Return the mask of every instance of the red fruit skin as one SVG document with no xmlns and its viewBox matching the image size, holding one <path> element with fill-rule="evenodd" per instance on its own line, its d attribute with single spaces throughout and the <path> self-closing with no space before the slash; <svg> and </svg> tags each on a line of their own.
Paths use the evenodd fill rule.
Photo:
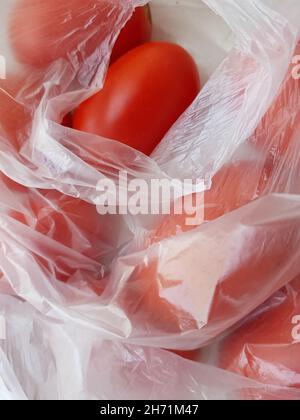
<svg viewBox="0 0 300 420">
<path fill-rule="evenodd" d="M 111 64 L 117 60 L 123 55 L 132 49 L 147 42 L 150 42 L 152 34 L 152 22 L 151 13 L 149 5 L 145 6 L 136 8 L 131 19 L 128 21 L 122 30 L 114 46 L 111 57 Z"/>
<path fill-rule="evenodd" d="M 147 155 L 151 153 L 178 118 L 194 100 L 200 89 L 200 81 L 197 67 L 191 56 L 182 48 L 174 44 L 153 42 L 142 45 L 132 50 L 122 57 L 111 66 L 108 72 L 104 87 L 101 91 L 80 105 L 73 116 L 74 128 L 83 131 L 119 141 Z"/>
</svg>

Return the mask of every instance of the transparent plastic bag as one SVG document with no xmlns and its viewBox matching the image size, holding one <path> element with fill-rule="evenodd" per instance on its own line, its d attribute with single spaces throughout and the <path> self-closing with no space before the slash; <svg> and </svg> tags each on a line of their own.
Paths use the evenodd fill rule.
<svg viewBox="0 0 300 420">
<path fill-rule="evenodd" d="M 1 349 L 0 354 L 1 365 L 0 388 L 1 400 L 27 400 L 27 399 L 10 366 L 5 355 Z"/>
<path fill-rule="evenodd" d="M 103 12 L 100 0 L 78 5 L 85 32 L 77 31 L 66 57 L 59 57 L 42 71 L 22 66 L 4 40 L 11 57 L 8 61 L 9 78 L 0 82 L 0 168 L 3 173 L 0 180 L 1 199 L 0 248 L 1 291 L 8 284 L 17 296 L 42 314 L 45 333 L 47 322 L 69 328 L 80 363 L 84 364 L 86 347 L 72 335 L 77 327 L 101 340 L 110 340 L 108 346 L 117 349 L 111 373 L 109 391 L 96 394 L 96 398 L 139 395 L 133 380 L 139 377 L 132 372 L 132 389 L 120 390 L 120 370 L 126 369 L 127 352 L 140 355 L 138 360 L 154 381 L 158 366 L 168 366 L 167 381 L 180 378 L 181 387 L 170 389 L 171 397 L 192 397 L 185 366 L 190 366 L 196 386 L 192 391 L 196 398 L 230 397 L 232 389 L 240 399 L 245 388 L 253 386 L 259 392 L 262 386 L 203 365 L 198 366 L 160 348 L 187 350 L 204 346 L 246 316 L 278 290 L 295 278 L 299 271 L 300 226 L 298 120 L 299 97 L 296 82 L 290 80 L 290 63 L 298 41 L 297 17 L 300 13 L 298 2 L 288 0 L 284 8 L 257 0 L 241 4 L 239 0 L 205 0 L 178 1 L 162 0 L 153 2 L 153 11 L 169 7 L 170 15 L 179 19 L 179 9 L 208 13 L 209 9 L 225 21 L 235 38 L 234 46 L 204 87 L 199 96 L 168 133 L 150 159 L 116 141 L 75 131 L 58 124 L 65 114 L 102 87 L 111 49 L 119 31 L 131 14 L 134 6 L 141 5 L 146 1 L 108 1 L 105 23 L 98 27 L 96 17 Z M 125 170 L 130 178 L 153 179 L 201 179 L 205 181 L 206 195 L 212 192 L 212 205 L 225 207 L 205 224 L 189 232 L 181 232 L 182 226 L 175 220 L 176 235 L 162 238 L 148 246 L 162 221 L 115 215 L 97 216 L 97 184 L 105 177 L 118 183 L 118 173 Z M 249 180 L 254 181 L 246 195 L 227 206 L 222 201 L 222 188 L 238 178 L 247 185 Z M 52 395 L 56 398 L 80 397 L 80 393 L 72 390 L 67 395 L 62 376 L 59 390 L 40 391 L 41 377 L 37 376 L 30 385 L 34 390 L 26 391 L 30 399 Z M 60 46 L 71 35 L 68 3 L 60 14 L 62 30 L 57 41 Z M 76 382 L 86 398 L 92 398 L 97 383 L 95 374 L 91 374 L 92 391 L 88 393 L 85 365 Z M 160 387 L 151 394 L 151 381 L 140 391 L 143 397 L 162 396 Z M 197 42 L 190 33 L 188 48 L 197 54 L 197 61 L 206 60 L 197 49 Z M 5 7 L 3 27 L 7 28 L 9 19 L 13 19 L 13 2 Z M 232 172 L 242 161 L 248 165 L 245 178 Z M 59 352 L 63 334 L 52 337 L 53 352 Z M 10 359 L 23 378 L 22 365 L 12 352 Z M 51 354 L 45 353 L 41 360 L 41 369 L 51 362 Z M 285 135 L 289 148 L 282 148 L 282 139 Z M 282 104 L 283 111 L 276 111 L 276 103 Z M 168 38 L 181 42 L 175 37 L 170 31 Z M 275 110 L 265 114 L 273 102 Z M 150 351 L 137 346 L 151 346 Z"/>
</svg>

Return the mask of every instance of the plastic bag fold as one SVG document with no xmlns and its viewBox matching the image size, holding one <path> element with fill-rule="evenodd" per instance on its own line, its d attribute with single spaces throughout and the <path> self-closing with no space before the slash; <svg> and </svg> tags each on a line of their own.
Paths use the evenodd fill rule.
<svg viewBox="0 0 300 420">
<path fill-rule="evenodd" d="M 236 324 L 299 274 L 300 214 L 299 187 L 299 82 L 291 77 L 291 61 L 298 43 L 298 28 L 294 22 L 300 8 L 297 2 L 289 1 L 285 8 L 262 1 L 206 0 L 205 4 L 226 23 L 235 36 L 234 47 L 216 70 L 192 105 L 171 129 L 150 158 L 113 140 L 74 131 L 59 124 L 64 115 L 102 87 L 114 41 L 135 7 L 145 1 L 108 1 L 107 21 L 101 27 L 89 25 L 99 14 L 102 2 L 94 0 L 80 6 L 87 31 L 78 33 L 68 55 L 55 60 L 43 71 L 30 69 L 13 58 L 9 61 L 10 77 L 0 83 L 0 200 L 0 288 L 23 300 L 19 305 L 14 302 L 5 317 L 13 330 L 22 324 L 20 318 L 27 313 L 28 329 L 20 335 L 14 333 L 2 343 L 4 367 L 3 395 L 33 399 L 103 398 L 160 397 L 208 399 L 219 398 L 260 398 L 264 395 L 277 395 L 272 386 L 258 384 L 211 367 L 186 361 L 160 348 L 187 350 L 204 346 Z M 187 233 L 177 218 L 169 234 L 151 241 L 161 222 L 116 215 L 100 216 L 96 208 L 98 182 L 106 177 L 118 183 L 118 172 L 126 170 L 130 179 L 201 178 L 205 184 L 205 197 L 217 213 L 206 213 L 206 223 Z M 161 0 L 153 2 L 153 7 L 176 7 L 191 10 L 204 6 L 200 0 L 176 2 Z M 222 191 L 231 188 L 244 194 L 226 202 Z M 64 33 L 59 42 L 71 35 L 63 24 L 68 8 L 61 14 Z M 67 377 L 77 363 L 78 369 L 72 373 L 72 390 L 66 387 Z M 286 390 L 284 396 L 299 400 L 297 391 Z M 3 308 L 11 298 L 3 293 L 1 297 Z M 39 360 L 39 368 L 33 369 L 33 359 Z M 90 47 L 89 41 L 94 37 L 99 41 Z M 85 345 L 81 339 L 81 334 L 87 334 Z M 190 43 L 197 51 L 197 40 Z M 10 395 L 10 386 L 17 391 Z"/>
</svg>

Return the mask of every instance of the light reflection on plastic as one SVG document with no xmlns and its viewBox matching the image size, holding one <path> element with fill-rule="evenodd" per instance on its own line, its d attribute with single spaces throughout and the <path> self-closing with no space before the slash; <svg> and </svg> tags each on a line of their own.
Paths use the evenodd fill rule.
<svg viewBox="0 0 300 420">
<path fill-rule="evenodd" d="M 118 183 L 111 179 L 105 178 L 100 180 L 97 185 L 98 196 L 96 200 L 97 210 L 99 214 L 104 215 L 109 214 L 151 215 L 171 215 L 173 211 L 177 215 L 186 215 L 186 224 L 189 226 L 197 226 L 204 221 L 204 198 L 205 182 L 200 179 L 186 179 L 182 181 L 178 179 L 151 179 L 149 183 L 146 179 L 137 178 L 131 179 L 126 171 L 119 172 Z"/>
</svg>

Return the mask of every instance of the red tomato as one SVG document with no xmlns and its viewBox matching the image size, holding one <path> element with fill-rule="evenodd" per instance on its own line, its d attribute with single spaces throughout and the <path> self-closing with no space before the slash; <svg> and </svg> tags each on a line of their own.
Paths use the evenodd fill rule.
<svg viewBox="0 0 300 420">
<path fill-rule="evenodd" d="M 89 55 L 110 35 L 111 27 L 117 23 L 122 8 L 121 1 L 115 0 L 17 0 L 10 17 L 10 37 L 12 46 L 17 58 L 22 62 L 37 67 L 43 67 L 47 66 L 57 59 L 69 57 L 73 59 L 78 59 L 82 62 Z M 124 29 L 113 53 L 114 59 L 125 53 L 131 48 L 143 42 L 150 40 L 151 32 L 151 21 L 147 7 L 138 10 L 132 18 L 128 27 Z M 83 44 L 83 40 L 87 40 L 84 47 L 77 47 Z"/>
<path fill-rule="evenodd" d="M 220 367 L 267 384 L 291 387 L 300 388 L 300 281 L 296 280 L 284 289 L 275 295 L 247 322 L 234 333 L 225 340 L 220 349 L 220 359 L 219 363 Z"/>
<path fill-rule="evenodd" d="M 75 129 L 95 134 L 108 138 L 118 140 L 146 154 L 150 154 L 173 124 L 197 96 L 200 88 L 200 82 L 197 67 L 190 55 L 183 49 L 176 45 L 168 43 L 153 43 L 145 44 L 131 51 L 121 58 L 110 67 L 104 87 L 100 92 L 83 103 L 75 112 L 73 121 Z"/>
<path fill-rule="evenodd" d="M 123 55 L 132 49 L 138 46 L 151 40 L 152 30 L 152 20 L 151 13 L 149 5 L 145 6 L 136 8 L 134 13 L 131 19 L 130 19 L 122 30 L 117 40 L 111 55 L 111 63 L 115 62 L 118 59 Z"/>
<path fill-rule="evenodd" d="M 95 206 L 81 200 L 64 195 L 57 191 L 53 190 L 38 190 L 30 189 L 18 184 L 1 174 L 1 181 L 14 193 L 22 207 L 15 210 L 10 210 L 9 215 L 37 232 L 94 261 L 105 264 L 108 263 L 111 257 L 114 252 L 117 240 L 117 235 L 111 230 L 104 228 L 111 223 L 118 229 L 118 223 L 116 219 L 112 220 L 99 215 Z M 57 267 L 57 279 L 64 281 L 68 281 L 71 276 L 77 272 L 78 268 L 76 261 L 71 261 L 65 256 L 60 255 L 56 247 L 53 244 L 53 250 L 49 245 L 47 248 L 48 259 L 41 257 L 38 258 L 44 265 L 51 269 L 51 264 Z M 37 248 L 46 249 L 45 240 L 41 238 L 41 241 L 36 243 Z M 96 276 L 102 274 L 92 272 L 89 276 Z"/>
</svg>

